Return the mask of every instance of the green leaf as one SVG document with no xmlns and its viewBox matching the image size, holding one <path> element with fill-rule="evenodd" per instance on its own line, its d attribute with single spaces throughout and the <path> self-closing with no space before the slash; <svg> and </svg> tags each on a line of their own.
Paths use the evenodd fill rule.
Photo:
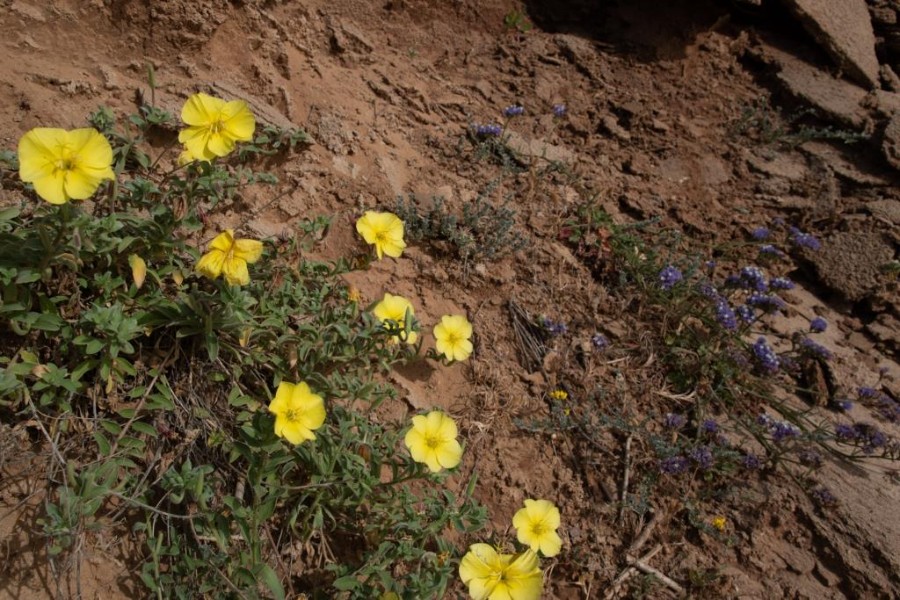
<svg viewBox="0 0 900 600">
<path fill-rule="evenodd" d="M 131 426 L 135 431 L 148 435 L 154 438 L 158 438 L 158 433 L 155 427 L 147 423 L 139 421 L 134 421 Z"/>
<path fill-rule="evenodd" d="M 0 209 L 0 222 L 3 222 L 11 220 L 15 218 L 20 214 L 20 210 L 16 207 L 7 207 L 9 208 Z"/>
<path fill-rule="evenodd" d="M 111 448 L 111 444 L 101 432 L 95 430 L 93 436 L 98 445 L 101 454 L 106 455 L 110 454 Z"/>
<path fill-rule="evenodd" d="M 333 584 L 333 587 L 341 591 L 347 591 L 359 589 L 360 583 L 354 575 L 349 575 L 336 579 Z"/>
<path fill-rule="evenodd" d="M 273 569 L 269 565 L 265 564 L 259 568 L 260 573 L 259 574 L 264 582 L 277 600 L 285 600 L 285 591 L 279 579 Z"/>
</svg>

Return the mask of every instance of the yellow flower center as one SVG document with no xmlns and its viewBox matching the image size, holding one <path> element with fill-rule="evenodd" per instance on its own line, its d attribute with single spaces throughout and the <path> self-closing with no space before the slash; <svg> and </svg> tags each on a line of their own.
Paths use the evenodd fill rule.
<svg viewBox="0 0 900 600">
<path fill-rule="evenodd" d="M 77 161 L 77 157 L 73 155 L 69 155 L 68 152 L 65 156 L 56 161 L 55 166 L 56 171 L 70 171 L 76 168 Z"/>
<path fill-rule="evenodd" d="M 446 342 L 449 346 L 454 347 L 458 345 L 461 341 L 461 337 L 458 333 L 454 332 L 449 332 L 446 337 Z"/>
<path fill-rule="evenodd" d="M 547 530 L 543 522 L 538 522 L 532 524 L 531 528 L 532 532 L 535 536 L 542 536 Z"/>
<path fill-rule="evenodd" d="M 440 446 L 443 440 L 438 436 L 433 434 L 425 434 L 425 446 L 431 450 L 434 450 Z"/>
<path fill-rule="evenodd" d="M 301 411 L 297 409 L 288 409 L 284 414 L 285 419 L 290 422 L 295 422 L 300 421 Z"/>
<path fill-rule="evenodd" d="M 225 125 L 221 119 L 215 121 L 210 124 L 209 129 L 212 134 L 218 134 L 225 129 Z"/>
</svg>

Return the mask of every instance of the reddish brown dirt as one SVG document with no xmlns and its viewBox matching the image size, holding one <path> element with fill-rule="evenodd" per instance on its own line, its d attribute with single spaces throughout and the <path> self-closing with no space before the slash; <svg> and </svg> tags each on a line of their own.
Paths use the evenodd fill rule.
<svg viewBox="0 0 900 600">
<path fill-rule="evenodd" d="M 617 220 L 656 217 L 701 241 L 726 240 L 782 215 L 828 239 L 851 232 L 882 235 L 888 254 L 897 245 L 896 174 L 868 158 L 865 147 L 853 150 L 843 171 L 808 148 L 785 150 L 734 134 L 741 108 L 767 92 L 742 57 L 753 37 L 716 2 L 632 3 L 597 14 L 576 2 L 557 10 L 529 2 L 538 26 L 524 34 L 502 26 L 512 4 L 496 0 L 435 3 L 422 0 L 277 2 L 96 0 L 92 2 L 0 0 L 0 147 L 13 149 L 22 133 L 35 126 L 75 127 L 100 103 L 121 112 L 133 110 L 135 90 L 146 90 L 145 63 L 156 68 L 158 103 L 176 113 L 187 94 L 197 89 L 249 99 L 262 119 L 305 127 L 318 144 L 281 168 L 280 200 L 267 190 L 249 214 L 236 210 L 213 216 L 216 223 L 271 237 L 299 218 L 322 214 L 336 217 L 316 253 L 325 257 L 345 256 L 358 246 L 351 222 L 361 209 L 393 206 L 396 195 L 441 196 L 457 211 L 485 188 L 497 171 L 460 152 L 460 140 L 470 123 L 495 121 L 502 107 L 520 101 L 529 112 L 514 125 L 519 146 L 563 159 L 573 177 L 552 183 L 507 174 L 493 195 L 510 198 L 532 243 L 515 257 L 464 266 L 427 247 L 411 247 L 401 260 L 381 262 L 348 278 L 369 302 L 389 290 L 411 299 L 421 322 L 433 323 L 444 313 L 467 313 L 477 328 L 477 350 L 471 362 L 445 369 L 420 365 L 398 369 L 393 378 L 404 400 L 397 414 L 439 406 L 459 418 L 467 449 L 460 481 L 474 468 L 479 472 L 478 498 L 488 506 L 494 531 L 503 534 L 524 497 L 547 497 L 562 506 L 564 551 L 546 586 L 546 598 L 616 598 L 609 584 L 624 569 L 623 554 L 643 525 L 629 515 L 620 523 L 614 497 L 622 474 L 623 440 L 609 437 L 603 464 L 582 464 L 562 438 L 528 433 L 515 426 L 515 420 L 546 417 L 545 393 L 562 383 L 574 390 L 615 389 L 623 412 L 645 406 L 666 391 L 644 377 L 649 358 L 642 348 L 617 346 L 635 322 L 625 306 L 618 306 L 557 235 L 576 204 L 594 196 Z M 797 487 L 777 479 L 754 483 L 733 503 L 716 507 L 730 518 L 730 544 L 669 523 L 679 499 L 657 499 L 662 521 L 650 543 L 663 546 L 652 566 L 683 582 L 689 569 L 721 569 L 725 577 L 710 598 L 887 598 L 900 596 L 900 524 L 896 512 L 900 488 L 883 465 L 850 471 L 829 464 L 821 477 L 838 496 L 840 506 L 824 516 Z M 26 470 L 26 457 L 4 462 L 0 517 L 0 597 L 61 597 L 108 598 L 141 596 L 126 558 L 140 552 L 110 530 L 86 539 L 80 572 L 69 564 L 62 578 L 52 571 L 34 519 L 42 500 L 40 486 L 25 479 L 8 486 L 7 479 Z M 841 280 L 825 282 L 817 274 L 835 266 L 815 260 L 803 287 L 791 293 L 797 322 L 821 313 L 834 325 L 824 340 L 835 352 L 835 373 L 847 388 L 874 383 L 882 366 L 895 393 L 900 374 L 895 296 L 885 291 L 875 267 L 851 269 L 872 279 L 842 296 Z M 520 365 L 505 303 L 512 297 L 533 314 L 547 314 L 570 325 L 540 372 L 530 373 Z M 607 355 L 590 355 L 577 370 L 575 356 L 596 330 L 607 333 L 614 344 Z M 558 125 L 549 115 L 552 104 L 566 102 L 570 116 Z M 648 597 L 671 597 L 659 586 Z"/>
</svg>

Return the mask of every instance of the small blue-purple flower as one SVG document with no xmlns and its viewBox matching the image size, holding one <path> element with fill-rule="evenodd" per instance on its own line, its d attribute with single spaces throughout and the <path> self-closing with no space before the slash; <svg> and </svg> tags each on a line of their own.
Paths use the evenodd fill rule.
<svg viewBox="0 0 900 600">
<path fill-rule="evenodd" d="M 546 317 L 543 320 L 543 325 L 547 332 L 554 336 L 559 336 L 567 333 L 567 326 L 562 322 L 556 322 Z"/>
<path fill-rule="evenodd" d="M 778 258 L 783 258 L 787 255 L 783 252 L 772 244 L 764 244 L 759 247 L 759 254 L 762 256 L 770 256 Z"/>
<path fill-rule="evenodd" d="M 696 463 L 701 470 L 707 470 L 713 466 L 714 462 L 714 458 L 711 450 L 709 446 L 703 445 L 705 446 L 700 446 L 691 450 L 690 455 L 691 460 Z"/>
<path fill-rule="evenodd" d="M 664 426 L 669 429 L 677 430 L 682 428 L 687 422 L 686 416 L 676 413 L 666 413 L 664 420 Z"/>
<path fill-rule="evenodd" d="M 717 422 L 713 419 L 705 419 L 701 424 L 701 431 L 708 434 L 716 434 L 719 430 L 719 426 Z"/>
<path fill-rule="evenodd" d="M 774 373 L 778 371 L 780 365 L 780 361 L 778 356 L 772 348 L 768 344 L 765 338 L 761 336 L 751 347 L 754 356 L 759 366 L 764 370 L 770 373 Z"/>
<path fill-rule="evenodd" d="M 721 298 L 717 301 L 716 308 L 716 320 L 723 328 L 729 331 L 733 331 L 738 328 L 737 317 L 734 311 L 726 299 Z"/>
<path fill-rule="evenodd" d="M 759 268 L 754 266 L 744 266 L 741 270 L 738 276 L 737 285 L 741 288 L 758 292 L 763 292 L 767 291 L 768 287 L 765 276 Z"/>
<path fill-rule="evenodd" d="M 759 470 L 763 466 L 763 462 L 760 457 L 755 454 L 751 452 L 747 452 L 742 458 L 742 465 L 744 469 L 749 470 Z"/>
<path fill-rule="evenodd" d="M 766 239 L 770 236 L 771 232 L 769 228 L 763 227 L 758 227 L 751 232 L 751 237 L 755 240 L 761 241 Z"/>
<path fill-rule="evenodd" d="M 554 104 L 552 108 L 552 112 L 555 117 L 560 118 L 564 117 L 567 113 L 567 105 L 559 103 L 561 104 Z"/>
<path fill-rule="evenodd" d="M 822 316 L 818 316 L 810 321 L 809 326 L 809 331 L 813 333 L 821 333 L 827 330 L 828 324 L 826 320 Z"/>
<path fill-rule="evenodd" d="M 707 298 L 714 300 L 718 300 L 720 297 L 718 291 L 715 286 L 711 282 L 707 281 L 703 281 L 697 285 L 697 289 L 699 293 Z"/>
<path fill-rule="evenodd" d="M 775 443 L 780 443 L 788 439 L 792 439 L 798 437 L 800 434 L 800 430 L 794 425 L 785 421 L 779 421 L 773 423 L 770 428 L 770 432 Z"/>
<path fill-rule="evenodd" d="M 756 316 L 755 312 L 751 306 L 745 304 L 736 308 L 735 312 L 737 316 L 741 321 L 745 323 L 750 324 L 756 321 Z"/>
<path fill-rule="evenodd" d="M 679 455 L 663 458 L 659 463 L 659 469 L 661 473 L 672 475 L 682 473 L 688 468 L 689 464 L 688 460 L 686 457 Z"/>
<path fill-rule="evenodd" d="M 594 349 L 598 351 L 602 351 L 608 348 L 610 343 L 607 337 L 599 333 L 595 333 L 591 339 L 591 343 Z"/>
<path fill-rule="evenodd" d="M 850 411 L 853 407 L 853 402 L 845 399 L 846 400 L 841 400 L 836 403 L 838 409 L 842 411 L 842 412 L 846 412 Z"/>
<path fill-rule="evenodd" d="M 504 116 L 508 118 L 524 115 L 524 107 L 520 105 L 511 105 L 506 107 L 503 111 Z"/>
<path fill-rule="evenodd" d="M 475 132 L 476 136 L 484 138 L 493 137 L 499 136 L 502 132 L 502 127 L 497 124 L 486 124 L 482 125 L 475 125 Z"/>
<path fill-rule="evenodd" d="M 668 291 L 672 289 L 675 285 L 683 279 L 683 275 L 679 269 L 671 265 L 668 265 L 661 270 L 658 277 L 659 278 L 660 286 L 663 290 Z"/>
<path fill-rule="evenodd" d="M 781 290 L 790 290 L 795 288 L 795 283 L 789 279 L 785 277 L 777 277 L 770 280 L 769 285 L 772 289 Z"/>
<path fill-rule="evenodd" d="M 784 309 L 788 306 L 785 301 L 779 297 L 773 294 L 767 294 L 752 292 L 746 301 L 747 305 L 758 308 L 767 313 L 773 313 Z"/>
<path fill-rule="evenodd" d="M 811 491 L 810 494 L 812 498 L 819 506 L 826 507 L 833 507 L 838 503 L 837 499 L 829 489 L 823 486 L 819 486 Z"/>
<path fill-rule="evenodd" d="M 806 248 L 815 251 L 819 250 L 821 247 L 821 242 L 816 237 L 811 234 L 805 233 L 795 227 L 790 227 L 790 238 L 793 243 L 799 247 Z"/>
<path fill-rule="evenodd" d="M 814 341 L 808 338 L 803 338 L 800 343 L 800 349 L 802 353 L 808 356 L 825 360 L 829 360 L 833 357 L 831 351 Z"/>
<path fill-rule="evenodd" d="M 867 387 L 858 387 L 858 394 L 860 399 L 875 399 L 880 397 L 881 393 L 875 388 L 865 386 Z"/>
</svg>

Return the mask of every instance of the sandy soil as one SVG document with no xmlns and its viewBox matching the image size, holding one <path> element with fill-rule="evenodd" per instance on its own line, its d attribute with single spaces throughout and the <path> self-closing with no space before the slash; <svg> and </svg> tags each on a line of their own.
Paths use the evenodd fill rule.
<svg viewBox="0 0 900 600">
<path fill-rule="evenodd" d="M 653 409 L 657 381 L 648 380 L 640 350 L 621 346 L 638 318 L 610 300 L 606 289 L 558 234 L 577 204 L 593 196 L 621 222 L 654 217 L 702 242 L 747 237 L 749 230 L 781 216 L 810 230 L 837 247 L 797 271 L 791 318 L 826 317 L 833 326 L 825 340 L 835 352 L 834 372 L 846 390 L 878 381 L 878 368 L 886 368 L 885 391 L 898 394 L 896 294 L 860 261 L 884 248 L 894 257 L 897 241 L 897 175 L 867 147 L 811 143 L 788 149 L 734 133 L 745 107 L 771 91 L 766 71 L 751 57 L 758 31 L 790 40 L 790 28 L 735 17 L 725 2 L 607 3 L 599 10 L 578 2 L 526 4 L 536 27 L 524 33 L 503 27 L 512 4 L 497 0 L 438 2 L 422 0 L 280 2 L 276 1 L 0 0 L 0 147 L 14 149 L 20 135 L 36 125 L 74 127 L 99 105 L 133 111 L 136 90 L 146 90 L 146 63 L 156 69 L 158 103 L 176 113 L 187 94 L 197 89 L 249 100 L 262 120 L 304 127 L 317 145 L 279 167 L 279 189 L 248 199 L 254 209 L 213 215 L 213 223 L 272 237 L 298 218 L 334 214 L 334 223 L 315 253 L 325 257 L 345 256 L 357 243 L 351 223 L 361 209 L 392 206 L 398 195 L 443 196 L 455 211 L 488 187 L 497 170 L 459 150 L 469 125 L 496 121 L 504 106 L 521 102 L 528 112 L 514 123 L 514 148 L 565 162 L 570 174 L 536 181 L 527 173 L 505 175 L 492 192 L 493 199 L 509 198 L 531 243 L 515 256 L 463 265 L 429 246 L 412 247 L 401 261 L 382 261 L 348 278 L 369 302 L 388 290 L 410 298 L 424 323 L 448 313 L 467 313 L 478 331 L 476 354 L 470 363 L 450 369 L 406 367 L 393 375 L 404 401 L 397 413 L 440 406 L 459 418 L 468 446 L 460 481 L 477 468 L 480 500 L 488 506 L 495 529 L 502 532 L 525 496 L 553 499 L 562 508 L 566 551 L 549 575 L 546 598 L 616 598 L 609 585 L 624 568 L 623 555 L 645 524 L 629 513 L 619 522 L 615 494 L 621 481 L 624 440 L 610 437 L 602 463 L 584 464 L 563 441 L 517 428 L 516 421 L 547 416 L 546 393 L 560 384 L 575 393 L 618 385 L 623 411 Z M 795 486 L 776 477 L 754 483 L 728 506 L 732 543 L 685 530 L 676 499 L 657 499 L 658 524 L 646 546 L 662 545 L 652 566 L 683 582 L 690 570 L 720 568 L 725 576 L 709 598 L 887 598 L 900 596 L 900 485 L 884 465 L 853 469 L 827 464 L 819 477 L 838 496 L 839 506 L 824 514 Z M 6 454 L 0 497 L 0 597 L 72 597 L 79 588 L 85 599 L 141 596 L 129 566 L 140 552 L 120 530 L 101 531 L 85 541 L 84 562 L 61 582 L 50 569 L 34 522 L 42 492 L 27 476 L 29 456 Z M 530 372 L 519 360 L 506 303 L 511 297 L 532 314 L 546 314 L 569 325 L 542 369 Z M 611 352 L 573 359 L 598 330 L 612 339 Z M 851 233 L 883 240 L 877 248 L 854 252 Z M 566 103 L 567 119 L 553 120 L 551 106 Z M 675 597 L 661 586 L 648 597 Z"/>
</svg>

